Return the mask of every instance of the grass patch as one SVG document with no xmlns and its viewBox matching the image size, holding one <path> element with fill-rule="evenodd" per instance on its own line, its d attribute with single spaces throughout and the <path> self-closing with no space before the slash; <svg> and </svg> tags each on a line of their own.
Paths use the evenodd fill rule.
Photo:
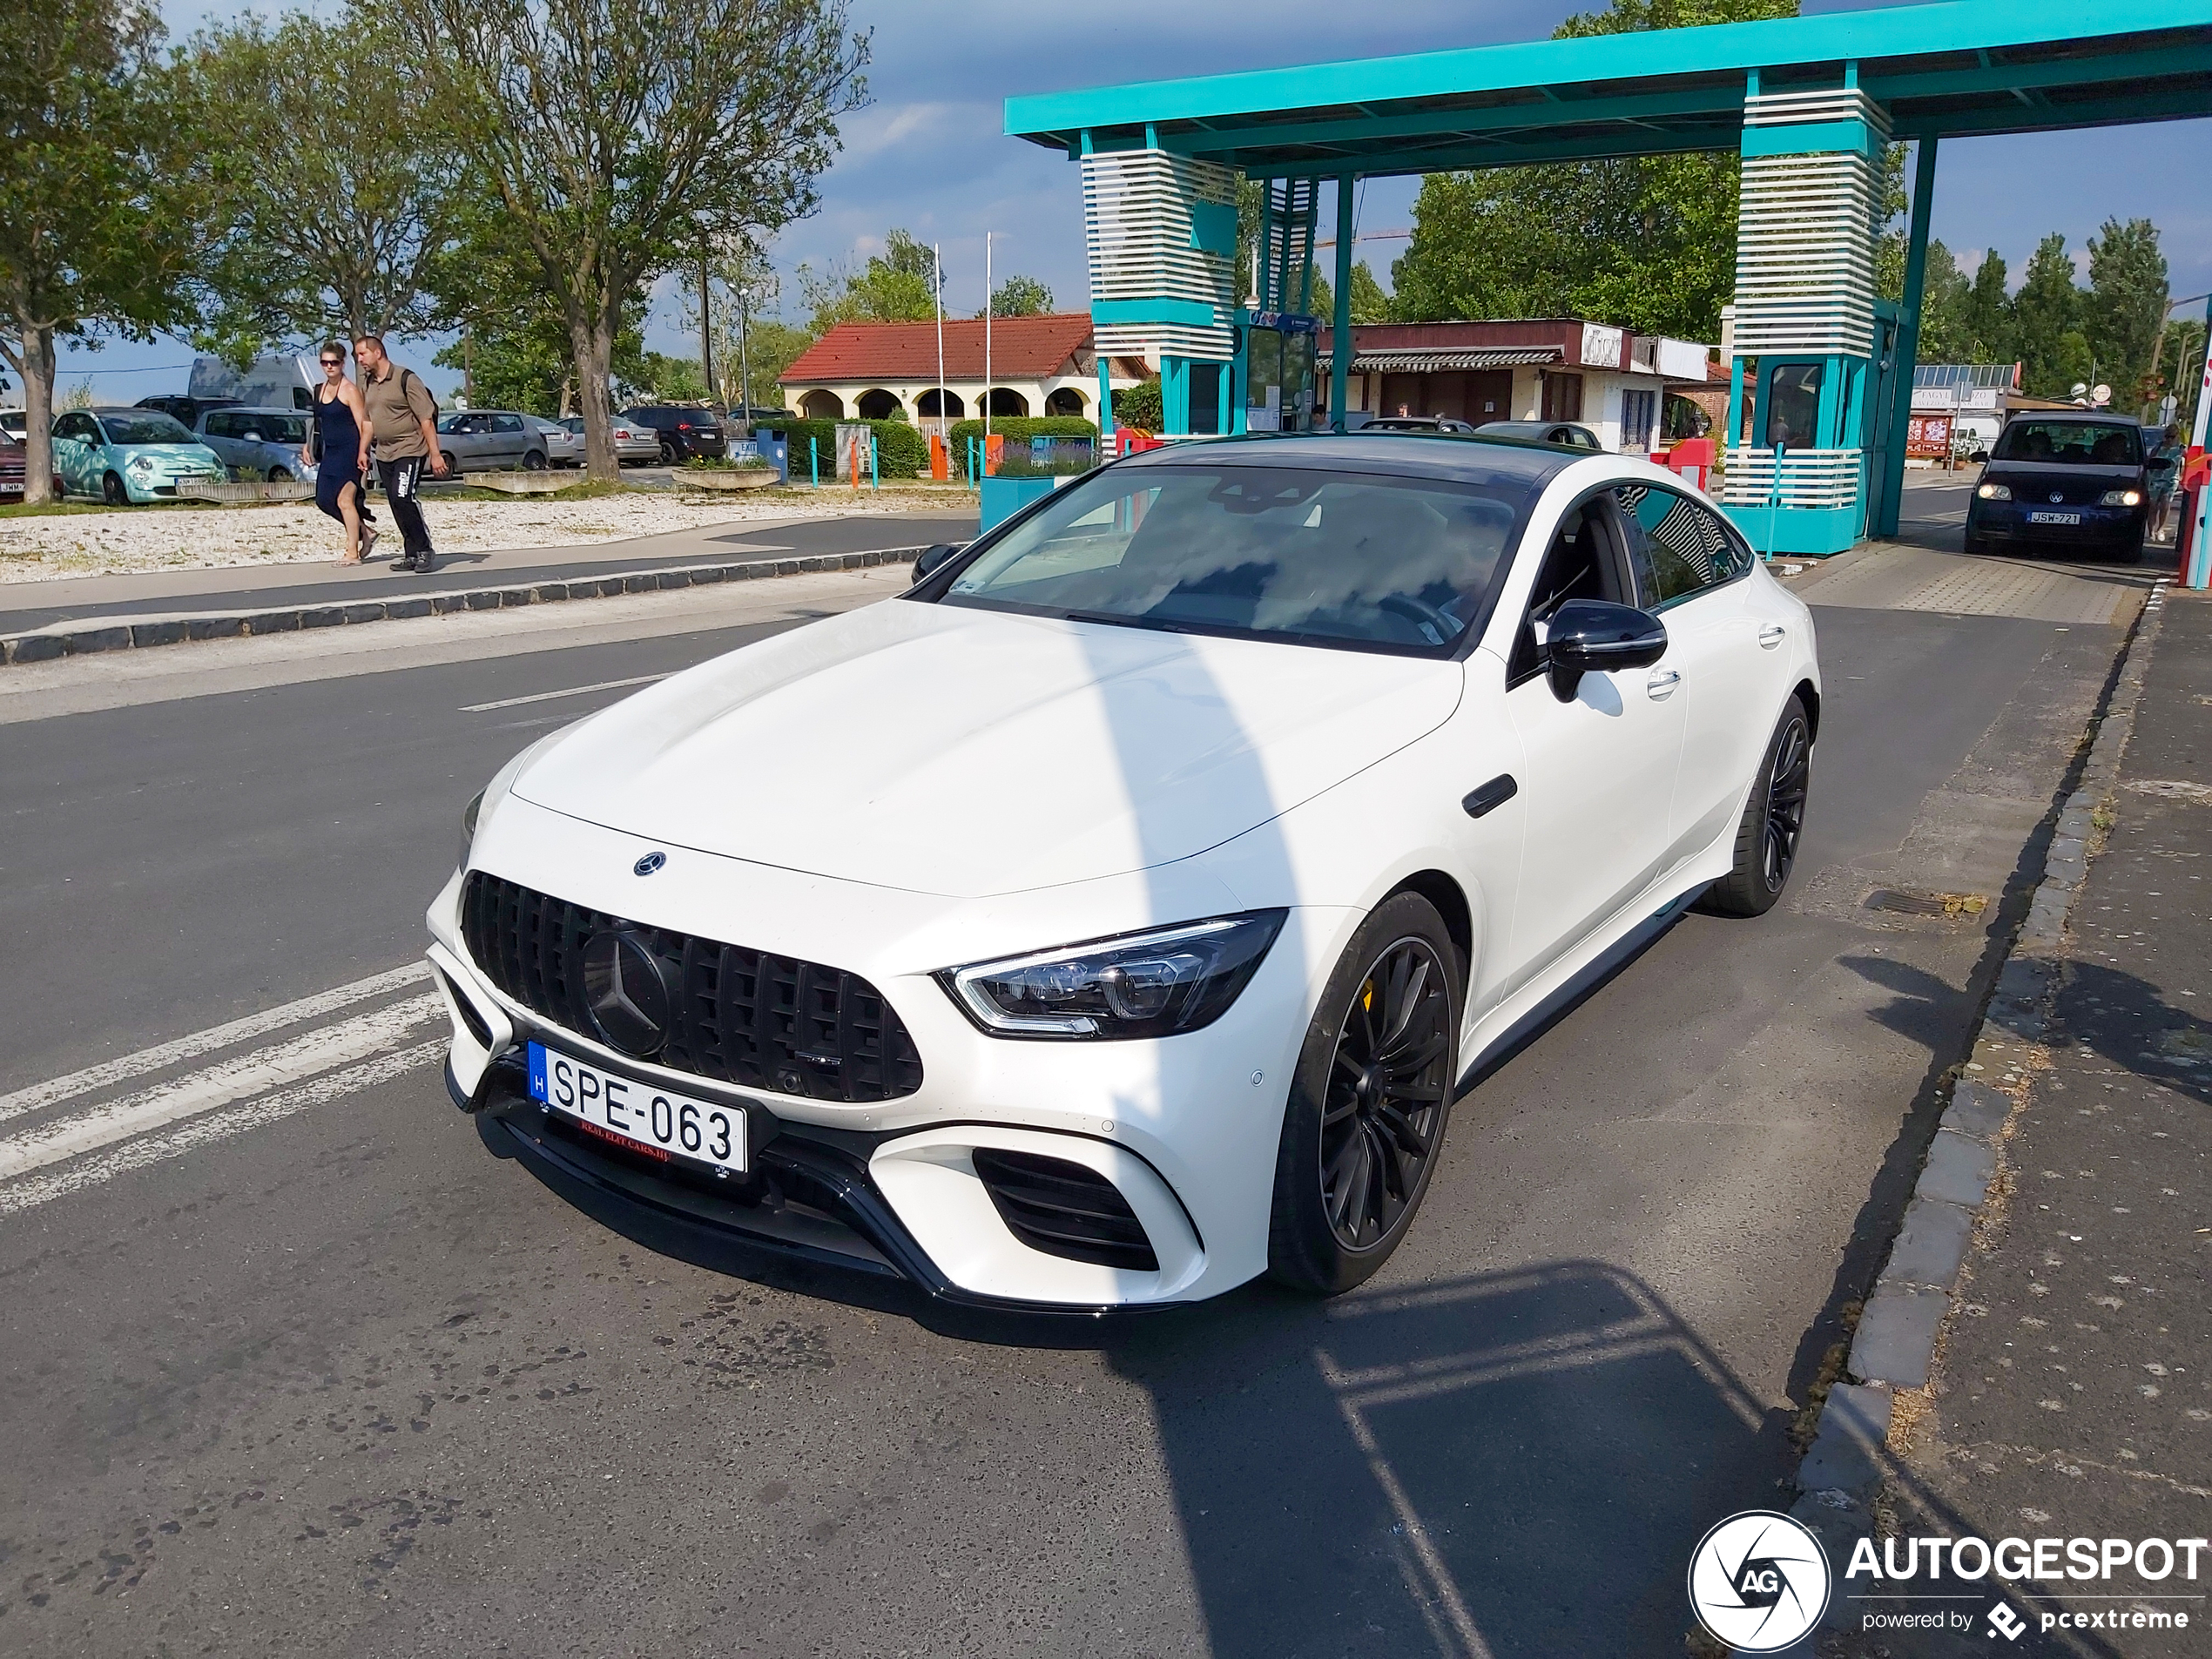
<svg viewBox="0 0 2212 1659">
<path fill-rule="evenodd" d="M 138 512 L 152 510 L 191 510 L 206 508 L 220 508 L 229 504 L 185 500 L 113 508 L 98 502 L 62 502 L 31 504 L 18 502 L 0 505 L 0 519 L 73 515 Z"/>
</svg>

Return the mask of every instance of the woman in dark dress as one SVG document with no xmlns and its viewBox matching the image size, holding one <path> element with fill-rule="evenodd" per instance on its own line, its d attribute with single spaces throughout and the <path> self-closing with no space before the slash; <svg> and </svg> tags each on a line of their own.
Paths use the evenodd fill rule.
<svg viewBox="0 0 2212 1659">
<path fill-rule="evenodd" d="M 346 547 L 341 565 L 360 564 L 379 537 L 370 512 L 361 495 L 368 461 L 368 441 L 362 395 L 358 387 L 345 376 L 346 347 L 335 341 L 325 343 L 319 355 L 326 382 L 315 391 L 314 423 L 302 461 L 317 465 L 317 502 L 322 511 L 341 522 L 346 531 Z"/>
</svg>

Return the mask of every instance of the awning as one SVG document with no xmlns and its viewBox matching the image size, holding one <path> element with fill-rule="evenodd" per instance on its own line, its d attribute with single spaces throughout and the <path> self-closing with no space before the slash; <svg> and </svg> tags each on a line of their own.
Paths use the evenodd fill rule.
<svg viewBox="0 0 2212 1659">
<path fill-rule="evenodd" d="M 1350 372 L 1420 374 L 1453 370 L 1487 369 L 1555 363 L 1564 360 L 1561 347 L 1509 347 L 1453 351 L 1420 348 L 1384 349 L 1356 352 Z M 1325 350 L 1317 356 L 1317 367 L 1332 365 L 1332 353 Z"/>
</svg>

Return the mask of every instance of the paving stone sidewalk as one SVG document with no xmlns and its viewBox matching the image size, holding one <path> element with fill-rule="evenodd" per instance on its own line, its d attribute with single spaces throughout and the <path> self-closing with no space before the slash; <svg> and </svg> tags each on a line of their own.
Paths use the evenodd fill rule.
<svg viewBox="0 0 2212 1659">
<path fill-rule="evenodd" d="M 2014 1103 L 2000 1136 L 1998 1177 L 1976 1225 L 1926 1389 L 1898 1389 L 1887 1433 L 1893 1468 L 1876 1517 L 1884 1534 L 2008 1538 L 2204 1539 L 2212 1528 L 2212 599 L 2170 590 L 2148 647 L 2143 688 L 2113 789 L 2095 810 L 2087 869 L 2060 948 L 2049 1015 L 2020 1079 L 1984 1092 Z M 2005 1590 L 2024 1628 L 2012 1637 L 1988 1622 L 2000 1588 L 1988 1581 L 1919 1578 L 1881 1588 L 1941 1600 L 1854 1604 L 1855 1608 L 1958 1608 L 1970 1626 L 1959 1635 L 1856 1631 L 1822 1652 L 1912 1659 L 1973 1655 L 2212 1656 L 2212 1549 L 2197 1555 L 2197 1574 L 2147 1584 L 2128 1569 L 2105 1579 L 2020 1581 Z M 2044 1618 L 2087 1615 L 2091 1628 L 2044 1630 Z M 2159 1615 L 2187 1615 L 2188 1629 L 2145 1628 Z M 1839 1597 L 1873 1588 L 1838 1580 Z"/>
</svg>

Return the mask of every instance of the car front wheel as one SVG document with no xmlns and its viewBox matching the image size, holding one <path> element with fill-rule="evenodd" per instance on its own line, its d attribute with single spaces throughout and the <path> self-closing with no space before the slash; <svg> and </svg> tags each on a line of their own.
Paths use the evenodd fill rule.
<svg viewBox="0 0 2212 1659">
<path fill-rule="evenodd" d="M 1709 889 L 1700 907 L 1724 915 L 1748 917 L 1764 914 L 1776 903 L 1788 881 L 1798 848 L 1809 793 L 1812 743 L 1809 719 L 1802 701 L 1793 694 L 1786 704 L 1749 794 L 1737 835 L 1734 863 L 1730 874 Z"/>
<path fill-rule="evenodd" d="M 1290 1089 L 1278 1156 L 1271 1225 L 1270 1273 L 1281 1283 L 1312 1293 L 1334 1294 L 1358 1285 L 1379 1269 L 1402 1240 L 1423 1197 L 1440 1149 L 1456 1079 L 1462 976 L 1456 948 L 1434 907 L 1418 894 L 1399 893 L 1369 915 L 1331 975 L 1306 1035 Z"/>
<path fill-rule="evenodd" d="M 267 475 L 267 482 L 273 483 L 287 483 L 293 481 L 291 473 L 284 468 L 279 467 L 272 469 Z"/>
<path fill-rule="evenodd" d="M 126 489 L 119 475 L 110 471 L 104 475 L 102 482 L 102 497 L 105 504 L 111 506 L 128 504 L 129 499 Z"/>
</svg>

